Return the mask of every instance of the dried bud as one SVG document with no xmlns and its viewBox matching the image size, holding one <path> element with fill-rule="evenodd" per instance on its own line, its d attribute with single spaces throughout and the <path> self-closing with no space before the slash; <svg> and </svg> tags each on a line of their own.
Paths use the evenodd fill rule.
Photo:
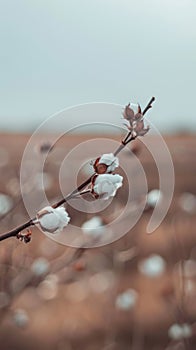
<svg viewBox="0 0 196 350">
<path fill-rule="evenodd" d="M 138 105 L 137 112 L 135 113 L 133 109 L 130 108 L 130 102 L 125 108 L 123 112 L 123 116 L 125 120 L 126 118 L 126 125 L 128 129 L 132 132 L 132 136 L 135 137 L 139 136 L 143 136 L 149 131 L 149 127 L 148 125 L 145 129 L 144 125 L 143 116 L 140 105 Z"/>
<path fill-rule="evenodd" d="M 140 104 L 139 106 L 138 104 L 137 112 L 136 114 L 132 108 L 130 108 L 130 102 L 125 108 L 123 112 L 123 117 L 131 123 L 132 123 L 136 120 L 142 119 L 143 117 L 141 110 Z"/>
<path fill-rule="evenodd" d="M 96 159 L 93 166 L 94 166 L 94 169 L 97 174 L 111 173 L 112 172 L 119 166 L 119 162 L 118 158 L 113 155 L 113 153 L 108 153 L 110 154 L 104 154 L 100 157 Z"/>
<path fill-rule="evenodd" d="M 92 184 L 92 194 L 93 194 L 95 198 L 101 198 L 106 200 L 110 198 L 115 196 L 116 192 L 122 185 L 123 177 L 117 174 L 103 174 L 101 175 L 96 175 L 93 177 Z"/>
<path fill-rule="evenodd" d="M 63 228 L 67 226 L 70 220 L 70 218 L 64 207 L 54 208 L 50 206 L 47 206 L 38 212 L 35 220 L 34 223 L 38 225 L 43 232 L 53 233 L 53 234 L 61 232 Z"/>
</svg>

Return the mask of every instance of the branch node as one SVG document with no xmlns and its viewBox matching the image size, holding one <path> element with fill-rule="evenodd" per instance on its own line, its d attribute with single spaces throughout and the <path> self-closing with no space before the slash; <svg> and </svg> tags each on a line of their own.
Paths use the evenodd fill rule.
<svg viewBox="0 0 196 350">
<path fill-rule="evenodd" d="M 16 236 L 16 238 L 20 240 L 21 242 L 23 241 L 25 243 L 29 243 L 31 241 L 31 237 L 32 233 L 31 230 L 27 229 L 27 231 L 25 232 L 19 232 Z"/>
</svg>

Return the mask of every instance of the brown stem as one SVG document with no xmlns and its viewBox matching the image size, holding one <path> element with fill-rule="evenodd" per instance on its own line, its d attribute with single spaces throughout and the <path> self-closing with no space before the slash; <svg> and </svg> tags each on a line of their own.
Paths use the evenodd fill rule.
<svg viewBox="0 0 196 350">
<path fill-rule="evenodd" d="M 78 192 L 79 192 L 89 184 L 91 183 L 92 176 L 95 174 L 92 174 L 91 176 L 80 185 L 74 190 L 64 198 L 63 198 L 52 206 L 54 208 L 56 208 L 60 206 L 66 202 L 74 196 L 72 195 L 74 195 Z"/>
<path fill-rule="evenodd" d="M 0 241 L 4 240 L 11 237 L 15 237 L 23 230 L 29 227 L 34 225 L 34 220 L 37 218 L 32 218 L 34 219 L 31 219 L 25 223 L 10 231 L 0 236 Z M 79 186 L 73 191 L 60 201 L 56 203 L 51 207 L 56 208 L 67 202 L 70 199 L 74 198 L 74 195 L 78 192 L 80 191 L 90 183 L 91 179 L 91 177 L 88 179 Z M 87 193 L 87 191 L 80 193 L 81 195 Z"/>
<path fill-rule="evenodd" d="M 153 96 L 143 111 L 142 114 L 145 115 L 147 111 L 151 108 L 152 108 L 152 104 L 155 100 L 155 96 L 154 98 Z"/>
<path fill-rule="evenodd" d="M 114 157 L 115 156 L 119 153 L 120 153 L 120 152 L 125 146 L 123 143 L 121 144 L 120 145 L 116 150 L 114 153 Z"/>
<path fill-rule="evenodd" d="M 14 229 L 6 233 L 1 235 L 0 237 L 0 241 L 4 240 L 8 238 L 13 237 L 18 235 L 18 233 L 27 228 L 35 224 L 33 222 L 34 219 L 30 219 L 30 220 Z"/>
</svg>

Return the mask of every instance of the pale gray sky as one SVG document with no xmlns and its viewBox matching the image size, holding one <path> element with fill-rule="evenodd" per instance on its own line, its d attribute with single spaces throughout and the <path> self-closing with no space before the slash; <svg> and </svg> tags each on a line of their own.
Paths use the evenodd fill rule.
<svg viewBox="0 0 196 350">
<path fill-rule="evenodd" d="M 7 0 L 0 0 L 0 65 L 1 69 L 0 84 L 0 130 L 31 131 L 49 116 L 59 110 L 74 105 L 91 102 L 106 102 L 124 105 L 130 101 L 139 102 L 144 106 L 152 95 L 157 99 L 150 116 L 161 131 L 188 128 L 196 130 L 195 108 L 196 55 L 196 0 L 190 0 Z M 79 122 L 85 122 L 85 116 L 81 116 Z M 107 122 L 112 122 L 112 116 Z"/>
</svg>

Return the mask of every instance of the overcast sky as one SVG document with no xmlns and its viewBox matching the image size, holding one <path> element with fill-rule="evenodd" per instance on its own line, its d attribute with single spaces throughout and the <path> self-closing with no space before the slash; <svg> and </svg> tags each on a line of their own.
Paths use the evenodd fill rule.
<svg viewBox="0 0 196 350">
<path fill-rule="evenodd" d="M 144 106 L 151 96 L 156 96 L 156 102 L 150 114 L 157 127 L 162 131 L 169 130 L 196 129 L 196 24 L 196 0 L 190 0 L 9 0 L 0 1 L 0 65 L 1 69 L 0 82 L 0 130 L 31 131 L 48 117 L 59 110 L 75 105 L 91 102 L 106 102 L 124 105 L 130 101 L 139 102 Z M 85 115 L 78 116 L 80 122 L 85 122 Z M 110 115 L 107 121 L 112 123 L 112 116 Z"/>
</svg>

